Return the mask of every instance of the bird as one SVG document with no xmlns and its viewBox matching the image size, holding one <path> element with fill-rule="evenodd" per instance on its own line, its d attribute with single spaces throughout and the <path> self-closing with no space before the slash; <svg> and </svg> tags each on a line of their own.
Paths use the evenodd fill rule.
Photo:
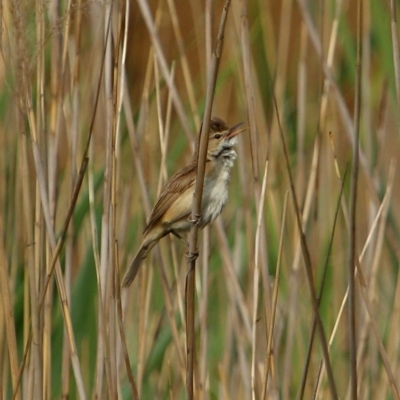
<svg viewBox="0 0 400 400">
<path fill-rule="evenodd" d="M 139 249 L 129 266 L 122 281 L 122 286 L 127 287 L 133 282 L 144 260 L 150 251 L 161 238 L 171 233 L 184 241 L 180 234 L 190 230 L 192 224 L 190 220 L 197 169 L 197 159 L 198 147 L 196 149 L 192 160 L 187 166 L 175 173 L 162 189 L 143 232 L 143 239 Z M 200 229 L 214 221 L 221 212 L 228 199 L 228 186 L 230 179 L 231 169 L 237 156 L 236 152 L 233 148 L 237 143 L 237 135 L 247 129 L 242 127 L 242 122 L 230 127 L 221 119 L 213 116 L 210 121 L 209 134 L 203 190 L 201 208 L 201 216 L 198 223 Z"/>
</svg>

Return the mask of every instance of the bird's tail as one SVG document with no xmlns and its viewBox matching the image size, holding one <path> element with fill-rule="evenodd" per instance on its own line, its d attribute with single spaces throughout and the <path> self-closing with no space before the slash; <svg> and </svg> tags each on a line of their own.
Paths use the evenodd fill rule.
<svg viewBox="0 0 400 400">
<path fill-rule="evenodd" d="M 159 241 L 157 240 L 148 241 L 143 243 L 135 257 L 129 266 L 126 272 L 122 282 L 122 287 L 128 287 L 132 283 L 136 276 L 142 263 L 147 256 L 149 252 L 155 245 Z"/>
</svg>

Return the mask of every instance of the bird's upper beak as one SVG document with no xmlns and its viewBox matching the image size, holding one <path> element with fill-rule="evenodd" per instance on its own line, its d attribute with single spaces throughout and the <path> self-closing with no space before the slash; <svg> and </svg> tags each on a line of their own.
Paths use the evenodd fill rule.
<svg viewBox="0 0 400 400">
<path fill-rule="evenodd" d="M 226 137 L 228 139 L 230 139 L 234 137 L 240 133 L 247 129 L 247 128 L 240 128 L 243 124 L 243 122 L 241 122 L 235 125 L 230 128 Z"/>
</svg>

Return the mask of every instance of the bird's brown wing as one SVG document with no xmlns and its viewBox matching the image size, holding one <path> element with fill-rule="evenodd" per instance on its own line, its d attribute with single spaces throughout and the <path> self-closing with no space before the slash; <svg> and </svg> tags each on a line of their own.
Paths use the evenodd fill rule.
<svg viewBox="0 0 400 400">
<path fill-rule="evenodd" d="M 196 162 L 192 162 L 187 166 L 176 173 L 167 183 L 163 188 L 159 197 L 153 209 L 149 221 L 144 231 L 144 235 L 151 230 L 151 229 L 176 200 L 184 190 L 194 183 L 196 176 Z"/>
</svg>

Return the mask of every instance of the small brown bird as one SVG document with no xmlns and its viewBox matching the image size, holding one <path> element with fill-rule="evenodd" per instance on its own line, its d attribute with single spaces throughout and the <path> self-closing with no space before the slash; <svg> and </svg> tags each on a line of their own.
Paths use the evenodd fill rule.
<svg viewBox="0 0 400 400">
<path fill-rule="evenodd" d="M 179 233 L 190 230 L 191 224 L 190 219 L 194 188 L 197 170 L 197 155 L 196 152 L 191 163 L 176 173 L 165 185 L 153 209 L 148 223 L 143 232 L 143 240 L 139 250 L 126 272 L 122 284 L 125 287 L 130 285 L 136 276 L 143 261 L 147 256 L 149 252 L 161 238 L 171 233 L 180 238 Z M 199 228 L 203 228 L 220 214 L 227 200 L 228 194 L 228 185 L 230 178 L 230 171 L 237 156 L 233 146 L 237 144 L 236 135 L 246 129 L 239 129 L 241 123 L 229 128 L 226 123 L 217 117 L 213 117 L 210 122 L 210 128 L 202 199 L 201 216 L 199 223 Z"/>
</svg>

